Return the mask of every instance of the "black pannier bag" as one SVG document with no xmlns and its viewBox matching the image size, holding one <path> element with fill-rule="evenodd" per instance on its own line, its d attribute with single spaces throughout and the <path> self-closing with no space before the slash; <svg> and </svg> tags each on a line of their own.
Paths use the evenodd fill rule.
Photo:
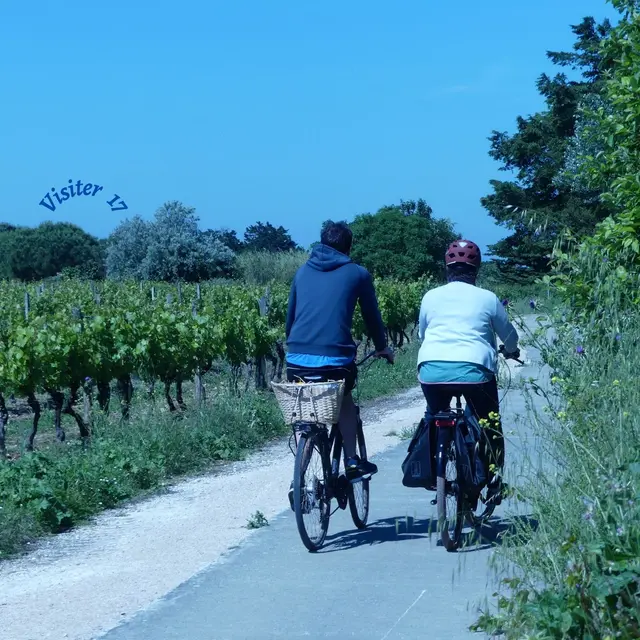
<svg viewBox="0 0 640 640">
<path fill-rule="evenodd" d="M 486 435 L 475 417 L 467 407 L 465 411 L 465 419 L 456 427 L 455 435 L 457 471 L 458 483 L 464 491 L 470 494 L 478 494 L 487 483 L 487 472 L 484 457 Z"/>
<path fill-rule="evenodd" d="M 431 414 L 427 413 L 421 420 L 408 447 L 408 453 L 402 464 L 403 478 L 403 485 L 409 487 L 419 487 L 435 491 L 436 477 L 435 457 L 437 441 L 436 429 Z"/>
<path fill-rule="evenodd" d="M 483 456 L 485 434 L 468 407 L 465 411 L 465 420 L 456 426 L 454 435 L 457 455 L 457 473 L 458 481 L 464 492 L 471 494 L 479 493 L 487 483 L 487 472 Z M 403 486 L 424 488 L 432 491 L 436 491 L 436 458 L 438 430 L 434 422 L 433 415 L 427 412 L 420 422 L 408 447 L 408 452 L 402 464 L 403 478 Z"/>
</svg>

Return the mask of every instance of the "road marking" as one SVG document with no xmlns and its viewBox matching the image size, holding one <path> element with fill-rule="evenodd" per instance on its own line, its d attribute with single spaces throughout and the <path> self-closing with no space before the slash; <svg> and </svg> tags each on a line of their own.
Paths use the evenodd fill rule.
<svg viewBox="0 0 640 640">
<path fill-rule="evenodd" d="M 413 603 L 409 606 L 406 610 L 398 619 L 395 623 L 389 630 L 380 640 L 385 640 L 391 633 L 396 627 L 399 623 L 417 603 L 422 597 L 426 592 L 426 590 L 423 590 Z"/>
</svg>

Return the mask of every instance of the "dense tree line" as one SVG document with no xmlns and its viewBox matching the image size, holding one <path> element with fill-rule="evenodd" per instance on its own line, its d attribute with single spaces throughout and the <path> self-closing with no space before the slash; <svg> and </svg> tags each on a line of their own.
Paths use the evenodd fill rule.
<svg viewBox="0 0 640 640">
<path fill-rule="evenodd" d="M 63 274 L 93 279 L 172 281 L 192 282 L 220 278 L 246 277 L 247 271 L 264 270 L 271 272 L 287 264 L 286 274 L 279 274 L 281 280 L 292 276 L 291 269 L 305 260 L 306 252 L 293 241 L 287 229 L 260 221 L 247 227 L 241 240 L 235 231 L 227 229 L 200 229 L 195 209 L 176 200 L 162 204 L 150 221 L 138 216 L 122 221 L 106 239 L 98 239 L 73 224 L 46 222 L 35 228 L 16 227 L 6 224 L 0 225 L 0 278 L 36 281 Z M 438 275 L 445 246 L 456 237 L 450 221 L 434 218 L 432 209 L 423 199 L 383 207 L 376 212 L 358 215 L 351 224 L 354 234 L 354 259 L 368 268 L 375 276 L 411 280 L 427 275 Z"/>
</svg>

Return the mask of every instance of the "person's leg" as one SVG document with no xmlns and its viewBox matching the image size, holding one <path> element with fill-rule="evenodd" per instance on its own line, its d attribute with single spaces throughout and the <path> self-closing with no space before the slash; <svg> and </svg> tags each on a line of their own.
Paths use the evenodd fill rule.
<svg viewBox="0 0 640 640">
<path fill-rule="evenodd" d="M 437 384 L 426 384 L 422 383 L 421 387 L 427 403 L 429 411 L 433 414 L 444 411 L 450 408 L 450 405 L 453 394 L 449 385 Z"/>
<path fill-rule="evenodd" d="M 347 392 L 344 396 L 342 403 L 338 425 L 342 436 L 345 458 L 347 459 L 356 457 L 357 417 L 357 412 L 354 400 L 351 392 Z"/>
<path fill-rule="evenodd" d="M 484 429 L 487 436 L 487 449 L 485 453 L 485 459 L 488 463 L 497 466 L 497 474 L 489 473 L 489 485 L 496 485 L 497 477 L 504 466 L 505 452 L 503 432 L 500 419 L 492 420 L 490 414 L 499 414 L 499 404 L 497 382 L 494 377 L 492 381 L 482 384 L 470 386 L 465 393 L 465 397 L 475 416 L 480 420 L 487 420 L 490 424 Z"/>
<path fill-rule="evenodd" d="M 345 379 L 345 393 L 342 404 L 338 425 L 342 437 L 345 471 L 347 477 L 350 481 L 354 481 L 364 476 L 375 474 L 378 470 L 376 465 L 368 461 L 364 461 L 359 458 L 357 446 L 358 412 L 352 393 L 357 383 L 357 370 L 355 363 L 350 366 L 336 371 L 334 379 Z"/>
</svg>

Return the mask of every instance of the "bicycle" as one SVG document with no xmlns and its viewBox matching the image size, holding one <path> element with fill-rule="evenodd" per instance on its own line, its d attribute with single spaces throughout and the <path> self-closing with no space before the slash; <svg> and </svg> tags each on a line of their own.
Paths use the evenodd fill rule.
<svg viewBox="0 0 640 640">
<path fill-rule="evenodd" d="M 467 518 L 473 527 L 480 527 L 492 516 L 496 506 L 494 501 L 489 501 L 487 495 L 489 489 L 485 486 L 476 496 L 470 495 L 463 491 L 458 482 L 459 466 L 456 445 L 456 430 L 461 430 L 463 435 L 468 435 L 469 426 L 461 401 L 463 392 L 455 393 L 456 407 L 434 415 L 432 419 L 436 429 L 436 448 L 435 452 L 436 470 L 436 498 L 431 502 L 437 506 L 438 527 L 444 548 L 449 552 L 457 550 L 460 546 L 464 522 Z M 499 352 L 505 359 L 510 358 L 524 365 L 521 360 L 508 356 L 501 345 Z M 448 498 L 453 503 L 448 507 Z"/>
<path fill-rule="evenodd" d="M 345 474 L 340 472 L 340 468 L 343 451 L 343 439 L 337 424 L 333 424 L 330 428 L 322 422 L 298 421 L 293 424 L 290 448 L 295 456 L 293 490 L 293 504 L 298 532 L 305 547 L 311 552 L 316 552 L 322 547 L 326 538 L 330 518 L 339 508 L 345 510 L 348 504 L 354 525 L 359 529 L 366 529 L 369 512 L 370 486 L 371 476 L 359 478 L 352 483 L 348 481 Z M 356 403 L 357 421 L 357 451 L 361 460 L 367 461 L 366 445 L 359 407 Z M 319 458 L 316 473 L 311 477 L 306 476 L 314 457 L 315 452 Z M 360 367 L 376 354 L 374 350 L 355 365 Z M 311 518 L 317 512 L 317 531 L 313 530 Z M 291 442 L 298 433 L 298 442 L 295 453 Z M 338 507 L 331 513 L 331 502 L 335 497 Z"/>
</svg>

